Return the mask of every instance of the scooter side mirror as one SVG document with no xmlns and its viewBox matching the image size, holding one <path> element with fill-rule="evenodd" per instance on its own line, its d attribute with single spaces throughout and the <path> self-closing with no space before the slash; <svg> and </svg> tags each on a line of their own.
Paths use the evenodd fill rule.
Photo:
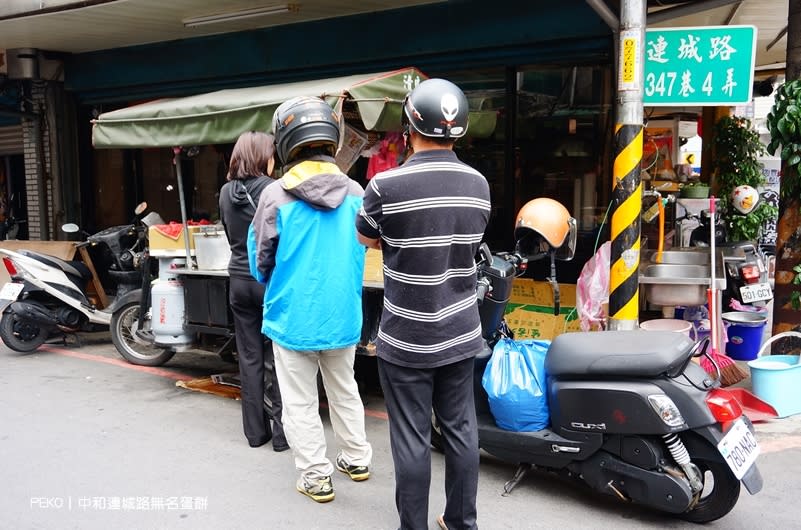
<svg viewBox="0 0 801 530">
<path fill-rule="evenodd" d="M 80 231 L 80 227 L 77 224 L 73 223 L 67 223 L 61 226 L 61 228 L 63 232 L 71 234 L 76 233 Z"/>
<path fill-rule="evenodd" d="M 492 263 L 492 254 L 490 248 L 485 242 L 480 245 L 478 252 L 480 258 L 480 262 L 484 262 L 490 264 Z"/>
</svg>

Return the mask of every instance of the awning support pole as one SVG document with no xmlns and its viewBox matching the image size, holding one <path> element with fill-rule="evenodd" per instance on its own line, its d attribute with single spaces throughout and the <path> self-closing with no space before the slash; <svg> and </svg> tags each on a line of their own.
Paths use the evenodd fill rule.
<svg viewBox="0 0 801 530">
<path fill-rule="evenodd" d="M 601 19 L 609 25 L 613 32 L 617 33 L 620 23 L 617 17 L 614 13 L 608 6 L 604 0 L 586 0 L 587 4 L 594 9 Z"/>
<path fill-rule="evenodd" d="M 618 65 L 617 118 L 615 128 L 615 158 L 613 168 L 613 210 L 611 224 L 610 296 L 609 301 L 609 330 L 632 330 L 638 328 L 639 308 L 639 278 L 642 193 L 640 173 L 643 142 L 643 89 L 646 0 L 622 0 L 621 7 Z"/>
<path fill-rule="evenodd" d="M 186 210 L 186 204 L 184 195 L 181 162 L 181 147 L 173 147 L 175 168 L 178 188 L 179 201 L 183 228 L 184 241 L 186 256 L 186 269 L 195 269 L 195 265 L 190 252 L 190 233 L 188 227 L 188 222 Z"/>
</svg>

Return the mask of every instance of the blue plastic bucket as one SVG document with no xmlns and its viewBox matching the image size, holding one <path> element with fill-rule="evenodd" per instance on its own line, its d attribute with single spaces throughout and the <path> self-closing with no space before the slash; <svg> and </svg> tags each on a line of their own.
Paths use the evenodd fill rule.
<svg viewBox="0 0 801 530">
<path fill-rule="evenodd" d="M 727 355 L 733 359 L 747 361 L 756 359 L 762 342 L 763 334 L 767 319 L 766 315 L 753 312 L 728 312 L 721 315 L 723 321 L 728 325 L 726 330 L 728 341 L 725 349 Z"/>
<path fill-rule="evenodd" d="M 755 395 L 772 405 L 776 410 L 780 417 L 801 413 L 801 366 L 798 355 L 771 355 L 747 362 L 751 372 L 752 389 Z"/>
</svg>

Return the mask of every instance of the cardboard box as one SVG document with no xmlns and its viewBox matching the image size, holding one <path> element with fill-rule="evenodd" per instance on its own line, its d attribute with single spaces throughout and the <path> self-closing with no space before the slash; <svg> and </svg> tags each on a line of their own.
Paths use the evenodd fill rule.
<svg viewBox="0 0 801 530">
<path fill-rule="evenodd" d="M 576 284 L 559 284 L 560 290 L 560 315 L 553 315 L 553 295 L 551 285 L 545 281 L 539 281 L 523 278 L 516 278 L 513 283 L 512 292 L 505 316 L 506 322 L 513 332 L 516 339 L 542 339 L 551 340 L 560 334 L 566 332 L 580 331 L 578 316 L 575 306 Z"/>
<path fill-rule="evenodd" d="M 516 278 L 513 283 L 510 301 L 507 307 L 505 317 L 507 323 L 517 339 L 552 339 L 564 332 L 581 331 L 576 308 L 576 284 L 560 284 L 560 316 L 553 315 L 553 296 L 551 285 L 545 281 L 539 281 L 523 278 Z M 383 285 L 382 253 L 374 249 L 368 249 L 365 262 L 364 279 L 363 287 L 382 289 Z"/>
<path fill-rule="evenodd" d="M 383 263 L 381 251 L 376 249 L 368 249 L 366 254 L 364 271 L 363 276 L 363 286 L 370 288 L 383 288 Z"/>
<path fill-rule="evenodd" d="M 173 237 L 160 230 L 159 225 L 150 227 L 148 232 L 150 255 L 157 257 L 162 257 L 185 256 L 184 231 L 179 231 L 177 236 Z M 194 235 L 200 231 L 203 226 L 200 225 L 189 226 L 190 240 L 190 254 L 195 255 Z"/>
</svg>

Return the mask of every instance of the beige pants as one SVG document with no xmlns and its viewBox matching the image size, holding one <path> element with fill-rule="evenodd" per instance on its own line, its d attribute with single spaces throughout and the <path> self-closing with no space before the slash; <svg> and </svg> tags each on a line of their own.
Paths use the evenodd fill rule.
<svg viewBox="0 0 801 530">
<path fill-rule="evenodd" d="M 335 468 L 326 456 L 326 441 L 322 422 L 320 417 L 317 378 L 318 370 L 321 374 L 329 408 L 330 418 L 336 441 L 346 461 L 352 465 L 369 465 L 372 457 L 372 447 L 366 440 L 364 410 L 354 375 L 355 346 L 335 350 L 303 351 L 290 350 L 274 343 L 275 363 L 283 404 L 282 420 L 287 440 L 292 449 L 296 467 L 302 475 L 314 478 L 331 475 Z"/>
</svg>

